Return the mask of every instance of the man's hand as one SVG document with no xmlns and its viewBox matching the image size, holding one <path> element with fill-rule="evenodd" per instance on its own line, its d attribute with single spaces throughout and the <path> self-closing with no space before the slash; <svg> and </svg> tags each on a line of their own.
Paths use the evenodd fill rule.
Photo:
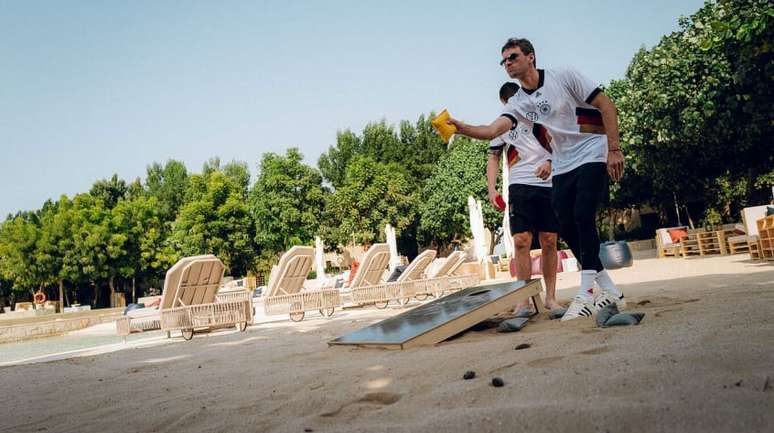
<svg viewBox="0 0 774 433">
<path fill-rule="evenodd" d="M 608 150 L 607 165 L 608 173 L 611 179 L 615 182 L 619 181 L 623 175 L 624 167 L 624 156 L 622 152 L 619 147 L 619 149 L 613 150 Z"/>
<path fill-rule="evenodd" d="M 552 166 L 551 165 L 551 161 L 547 160 L 536 169 L 535 174 L 538 177 L 543 180 L 547 180 L 551 173 Z"/>
<path fill-rule="evenodd" d="M 505 203 L 501 195 L 496 191 L 490 189 L 489 194 L 489 199 L 491 204 L 497 209 L 501 212 L 505 211 L 506 207 Z"/>
<path fill-rule="evenodd" d="M 447 121 L 446 123 L 453 126 L 457 129 L 458 133 L 462 131 L 465 125 L 464 122 L 461 121 L 450 117 Z"/>
</svg>

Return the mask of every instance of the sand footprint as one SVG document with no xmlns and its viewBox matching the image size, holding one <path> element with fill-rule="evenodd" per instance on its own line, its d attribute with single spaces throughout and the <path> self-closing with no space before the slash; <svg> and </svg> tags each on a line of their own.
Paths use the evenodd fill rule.
<svg viewBox="0 0 774 433">
<path fill-rule="evenodd" d="M 338 415 L 346 408 L 353 405 L 364 404 L 368 404 L 382 406 L 386 406 L 391 405 L 400 400 L 402 396 L 400 394 L 388 392 L 375 392 L 373 393 L 368 393 L 364 396 L 354 401 L 345 404 L 341 406 L 336 410 L 323 413 L 319 416 L 326 417 L 334 417 Z"/>
<path fill-rule="evenodd" d="M 528 362 L 527 365 L 530 367 L 535 367 L 539 368 L 547 366 L 557 361 L 559 361 L 565 358 L 564 356 L 552 356 L 554 357 L 549 357 L 537 359 Z"/>
<path fill-rule="evenodd" d="M 576 352 L 576 354 L 581 355 L 594 355 L 603 353 L 607 352 L 611 350 L 609 346 L 601 346 L 599 347 L 582 351 L 578 352 Z"/>
</svg>

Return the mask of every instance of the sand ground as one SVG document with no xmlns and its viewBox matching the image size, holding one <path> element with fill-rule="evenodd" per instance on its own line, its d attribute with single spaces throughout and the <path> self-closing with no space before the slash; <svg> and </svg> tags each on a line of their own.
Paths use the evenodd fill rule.
<svg viewBox="0 0 774 433">
<path fill-rule="evenodd" d="M 116 431 L 139 432 L 192 431 L 223 432 L 516 432 L 523 431 L 622 432 L 639 431 L 678 432 L 773 431 L 774 411 L 774 263 L 753 263 L 744 255 L 708 258 L 638 260 L 633 268 L 611 271 L 629 299 L 629 310 L 647 313 L 641 326 L 599 329 L 588 318 L 562 323 L 539 318 L 519 333 L 499 334 L 492 329 L 473 331 L 435 346 L 399 351 L 327 346 L 326 341 L 404 310 L 345 310 L 326 320 L 314 314 L 300 323 L 283 321 L 249 327 L 247 333 L 221 332 L 198 335 L 188 343 L 178 338 L 154 347 L 132 348 L 106 354 L 0 368 L 0 432 L 93 432 Z M 560 299 L 571 298 L 579 274 L 560 275 Z M 489 384 L 492 377 L 502 377 L 506 386 L 497 389 Z M 461 379 L 467 369 L 478 373 L 474 380 Z M 513 350 L 521 342 L 532 345 L 526 350 Z"/>
</svg>

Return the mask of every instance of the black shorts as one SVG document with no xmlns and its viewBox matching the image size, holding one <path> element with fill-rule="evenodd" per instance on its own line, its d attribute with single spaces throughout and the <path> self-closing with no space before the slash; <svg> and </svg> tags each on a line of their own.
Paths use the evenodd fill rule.
<svg viewBox="0 0 774 433">
<path fill-rule="evenodd" d="M 565 213 L 564 209 L 577 212 L 574 208 L 578 200 L 582 200 L 582 206 L 594 209 L 590 212 L 595 214 L 598 209 L 609 205 L 610 189 L 606 163 L 599 162 L 584 164 L 566 173 L 554 175 L 552 179 L 553 188 L 553 196 L 556 212 L 560 217 Z"/>
<path fill-rule="evenodd" d="M 511 184 L 509 187 L 509 210 L 511 234 L 513 234 L 530 231 L 558 233 L 559 229 L 559 224 L 551 204 L 552 188 L 519 184 Z"/>
</svg>

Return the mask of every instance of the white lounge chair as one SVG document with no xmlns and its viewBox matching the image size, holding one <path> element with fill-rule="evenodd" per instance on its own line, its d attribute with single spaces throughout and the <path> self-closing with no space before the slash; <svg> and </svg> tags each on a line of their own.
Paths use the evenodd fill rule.
<svg viewBox="0 0 774 433">
<path fill-rule="evenodd" d="M 341 306 L 341 298 L 338 290 L 334 288 L 325 288 L 318 290 L 303 290 L 303 286 L 314 262 L 315 248 L 303 246 L 294 246 L 283 255 L 271 274 L 264 302 L 264 309 L 267 315 L 289 314 L 291 321 L 302 321 L 306 311 L 318 310 L 324 317 L 330 317 L 334 312 L 336 307 Z"/>
<path fill-rule="evenodd" d="M 415 258 L 405 269 L 394 282 L 387 282 L 361 286 L 352 288 L 352 294 L 353 302 L 360 305 L 373 304 L 379 308 L 386 308 L 390 301 L 396 301 L 401 305 L 405 305 L 411 298 L 418 295 L 426 297 L 424 287 L 414 282 L 423 279 L 426 268 L 431 264 L 434 259 L 436 254 L 436 250 L 426 250 Z"/>
<path fill-rule="evenodd" d="M 219 259 L 212 255 L 201 255 L 181 259 L 167 271 L 162 295 L 158 311 L 159 328 L 170 336 L 171 331 L 180 330 L 184 339 L 191 340 L 195 330 L 205 328 L 209 329 L 236 325 L 237 329 L 244 331 L 253 318 L 252 296 L 246 291 L 228 294 L 225 298 L 219 297 L 217 293 L 220 287 L 225 267 Z M 118 335 L 127 335 L 133 330 L 144 327 L 156 320 L 152 310 L 131 316 L 125 316 L 116 322 Z M 138 324 L 133 326 L 134 318 Z"/>
<path fill-rule="evenodd" d="M 433 278 L 437 278 L 455 275 L 456 272 L 465 260 L 466 254 L 462 251 L 453 251 L 449 256 L 445 258 L 443 264 L 429 277 Z"/>
<path fill-rule="evenodd" d="M 426 292 L 434 297 L 438 297 L 442 296 L 446 293 L 450 293 L 461 290 L 465 288 L 477 285 L 480 281 L 478 274 L 458 274 L 459 269 L 466 259 L 466 253 L 463 251 L 453 251 L 445 260 L 441 267 L 430 276 L 426 281 Z"/>
</svg>

